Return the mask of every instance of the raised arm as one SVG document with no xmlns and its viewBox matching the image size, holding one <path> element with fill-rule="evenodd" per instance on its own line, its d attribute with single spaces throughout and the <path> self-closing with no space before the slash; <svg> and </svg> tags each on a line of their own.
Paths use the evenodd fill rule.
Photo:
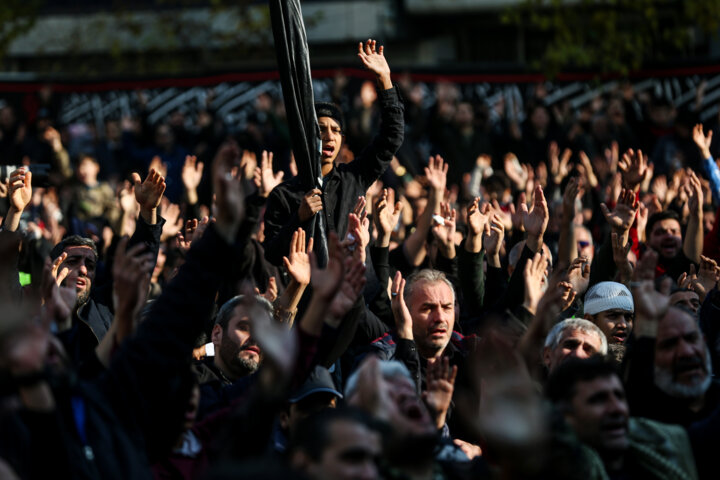
<svg viewBox="0 0 720 480">
<path fill-rule="evenodd" d="M 371 144 L 352 162 L 347 167 L 357 173 L 363 192 L 383 173 L 402 144 L 404 136 L 404 124 L 403 105 L 400 101 L 396 90 L 393 86 L 390 74 L 390 68 L 385 57 L 383 46 L 378 46 L 376 40 L 368 40 L 365 44 L 361 43 L 358 46 L 358 56 L 364 67 L 374 73 L 380 90 L 379 96 L 382 120 L 379 133 L 375 136 Z"/>
<path fill-rule="evenodd" d="M 16 231 L 19 226 L 20 219 L 24 210 L 29 203 L 32 197 L 32 189 L 31 184 L 32 178 L 32 174 L 27 167 L 21 167 L 11 173 L 9 180 L 9 194 L 8 194 L 10 206 L 3 222 L 3 229 L 12 232 Z"/>
<path fill-rule="evenodd" d="M 403 244 L 403 251 L 407 260 L 411 265 L 416 266 L 420 265 L 426 256 L 425 243 L 432 224 L 432 217 L 435 213 L 440 211 L 440 206 L 446 189 L 448 166 L 440 156 L 434 157 L 430 157 L 428 165 L 425 169 L 425 175 L 428 181 L 430 188 L 430 195 L 425 209 L 418 218 L 416 228 L 407 238 Z"/>
<path fill-rule="evenodd" d="M 688 206 L 690 214 L 683 245 L 683 252 L 691 261 L 697 264 L 700 263 L 703 246 L 703 195 L 702 187 L 700 181 L 696 175 L 692 170 L 687 169 L 687 183 L 683 186 L 688 198 Z"/>
</svg>

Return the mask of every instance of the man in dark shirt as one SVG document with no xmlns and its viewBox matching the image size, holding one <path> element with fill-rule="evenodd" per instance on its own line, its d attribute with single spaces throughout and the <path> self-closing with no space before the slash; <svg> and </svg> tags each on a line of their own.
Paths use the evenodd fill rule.
<svg viewBox="0 0 720 480">
<path fill-rule="evenodd" d="M 391 80 L 389 67 L 383 54 L 383 47 L 376 48 L 376 41 L 370 41 L 359 45 L 358 55 L 365 66 L 376 75 L 380 90 L 380 100 L 382 116 L 381 130 L 368 147 L 349 164 L 334 165 L 344 140 L 342 112 L 334 105 L 326 103 L 318 104 L 316 108 L 322 143 L 321 159 L 322 189 L 314 188 L 307 192 L 307 186 L 296 177 L 279 185 L 270 194 L 264 219 L 266 239 L 264 243 L 266 259 L 275 265 L 282 265 L 282 257 L 288 254 L 291 235 L 300 227 L 310 232 L 313 218 L 319 212 L 323 212 L 327 221 L 328 231 L 345 232 L 347 228 L 347 216 L 352 210 L 359 196 L 364 196 L 368 188 L 385 170 L 402 143 L 404 131 L 403 118 L 403 107 Z"/>
</svg>

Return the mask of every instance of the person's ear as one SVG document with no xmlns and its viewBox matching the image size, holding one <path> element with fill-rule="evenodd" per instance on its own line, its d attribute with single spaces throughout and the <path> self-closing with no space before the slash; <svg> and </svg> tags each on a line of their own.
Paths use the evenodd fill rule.
<svg viewBox="0 0 720 480">
<path fill-rule="evenodd" d="M 223 330 L 221 326 L 216 324 L 215 326 L 214 324 L 211 334 L 211 340 L 214 345 L 217 346 L 221 344 L 223 335 Z"/>
<path fill-rule="evenodd" d="M 282 430 L 287 431 L 289 430 L 289 416 L 288 411 L 284 410 L 279 413 L 278 418 Z"/>
<path fill-rule="evenodd" d="M 549 369 L 550 367 L 551 359 L 551 355 L 552 351 L 550 347 L 544 347 L 543 350 L 543 362 L 545 366 Z"/>
</svg>

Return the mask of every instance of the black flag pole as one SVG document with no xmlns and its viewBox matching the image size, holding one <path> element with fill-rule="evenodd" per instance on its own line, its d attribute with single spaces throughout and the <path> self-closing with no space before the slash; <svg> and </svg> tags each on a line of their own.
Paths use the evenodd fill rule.
<svg viewBox="0 0 720 480">
<path fill-rule="evenodd" d="M 313 188 L 321 188 L 321 172 L 320 159 L 321 143 L 314 104 L 308 44 L 299 0 L 270 0 L 269 5 L 278 66 L 294 155 L 301 181 L 308 191 Z M 328 256 L 326 224 L 324 210 L 314 216 L 311 231 L 306 233 L 314 238 L 314 249 L 319 265 L 324 267 L 327 263 Z"/>
</svg>

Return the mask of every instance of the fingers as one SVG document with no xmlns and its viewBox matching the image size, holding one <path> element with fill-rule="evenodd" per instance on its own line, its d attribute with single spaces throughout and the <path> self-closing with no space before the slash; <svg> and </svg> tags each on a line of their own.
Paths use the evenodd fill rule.
<svg viewBox="0 0 720 480">
<path fill-rule="evenodd" d="M 61 286 L 63 282 L 68 275 L 70 270 L 66 267 L 63 267 L 57 275 L 56 280 L 57 286 Z"/>
<path fill-rule="evenodd" d="M 67 253 L 63 252 L 59 257 L 54 260 L 52 264 L 51 273 L 53 277 L 57 279 L 59 266 L 64 262 L 68 255 Z"/>
</svg>

